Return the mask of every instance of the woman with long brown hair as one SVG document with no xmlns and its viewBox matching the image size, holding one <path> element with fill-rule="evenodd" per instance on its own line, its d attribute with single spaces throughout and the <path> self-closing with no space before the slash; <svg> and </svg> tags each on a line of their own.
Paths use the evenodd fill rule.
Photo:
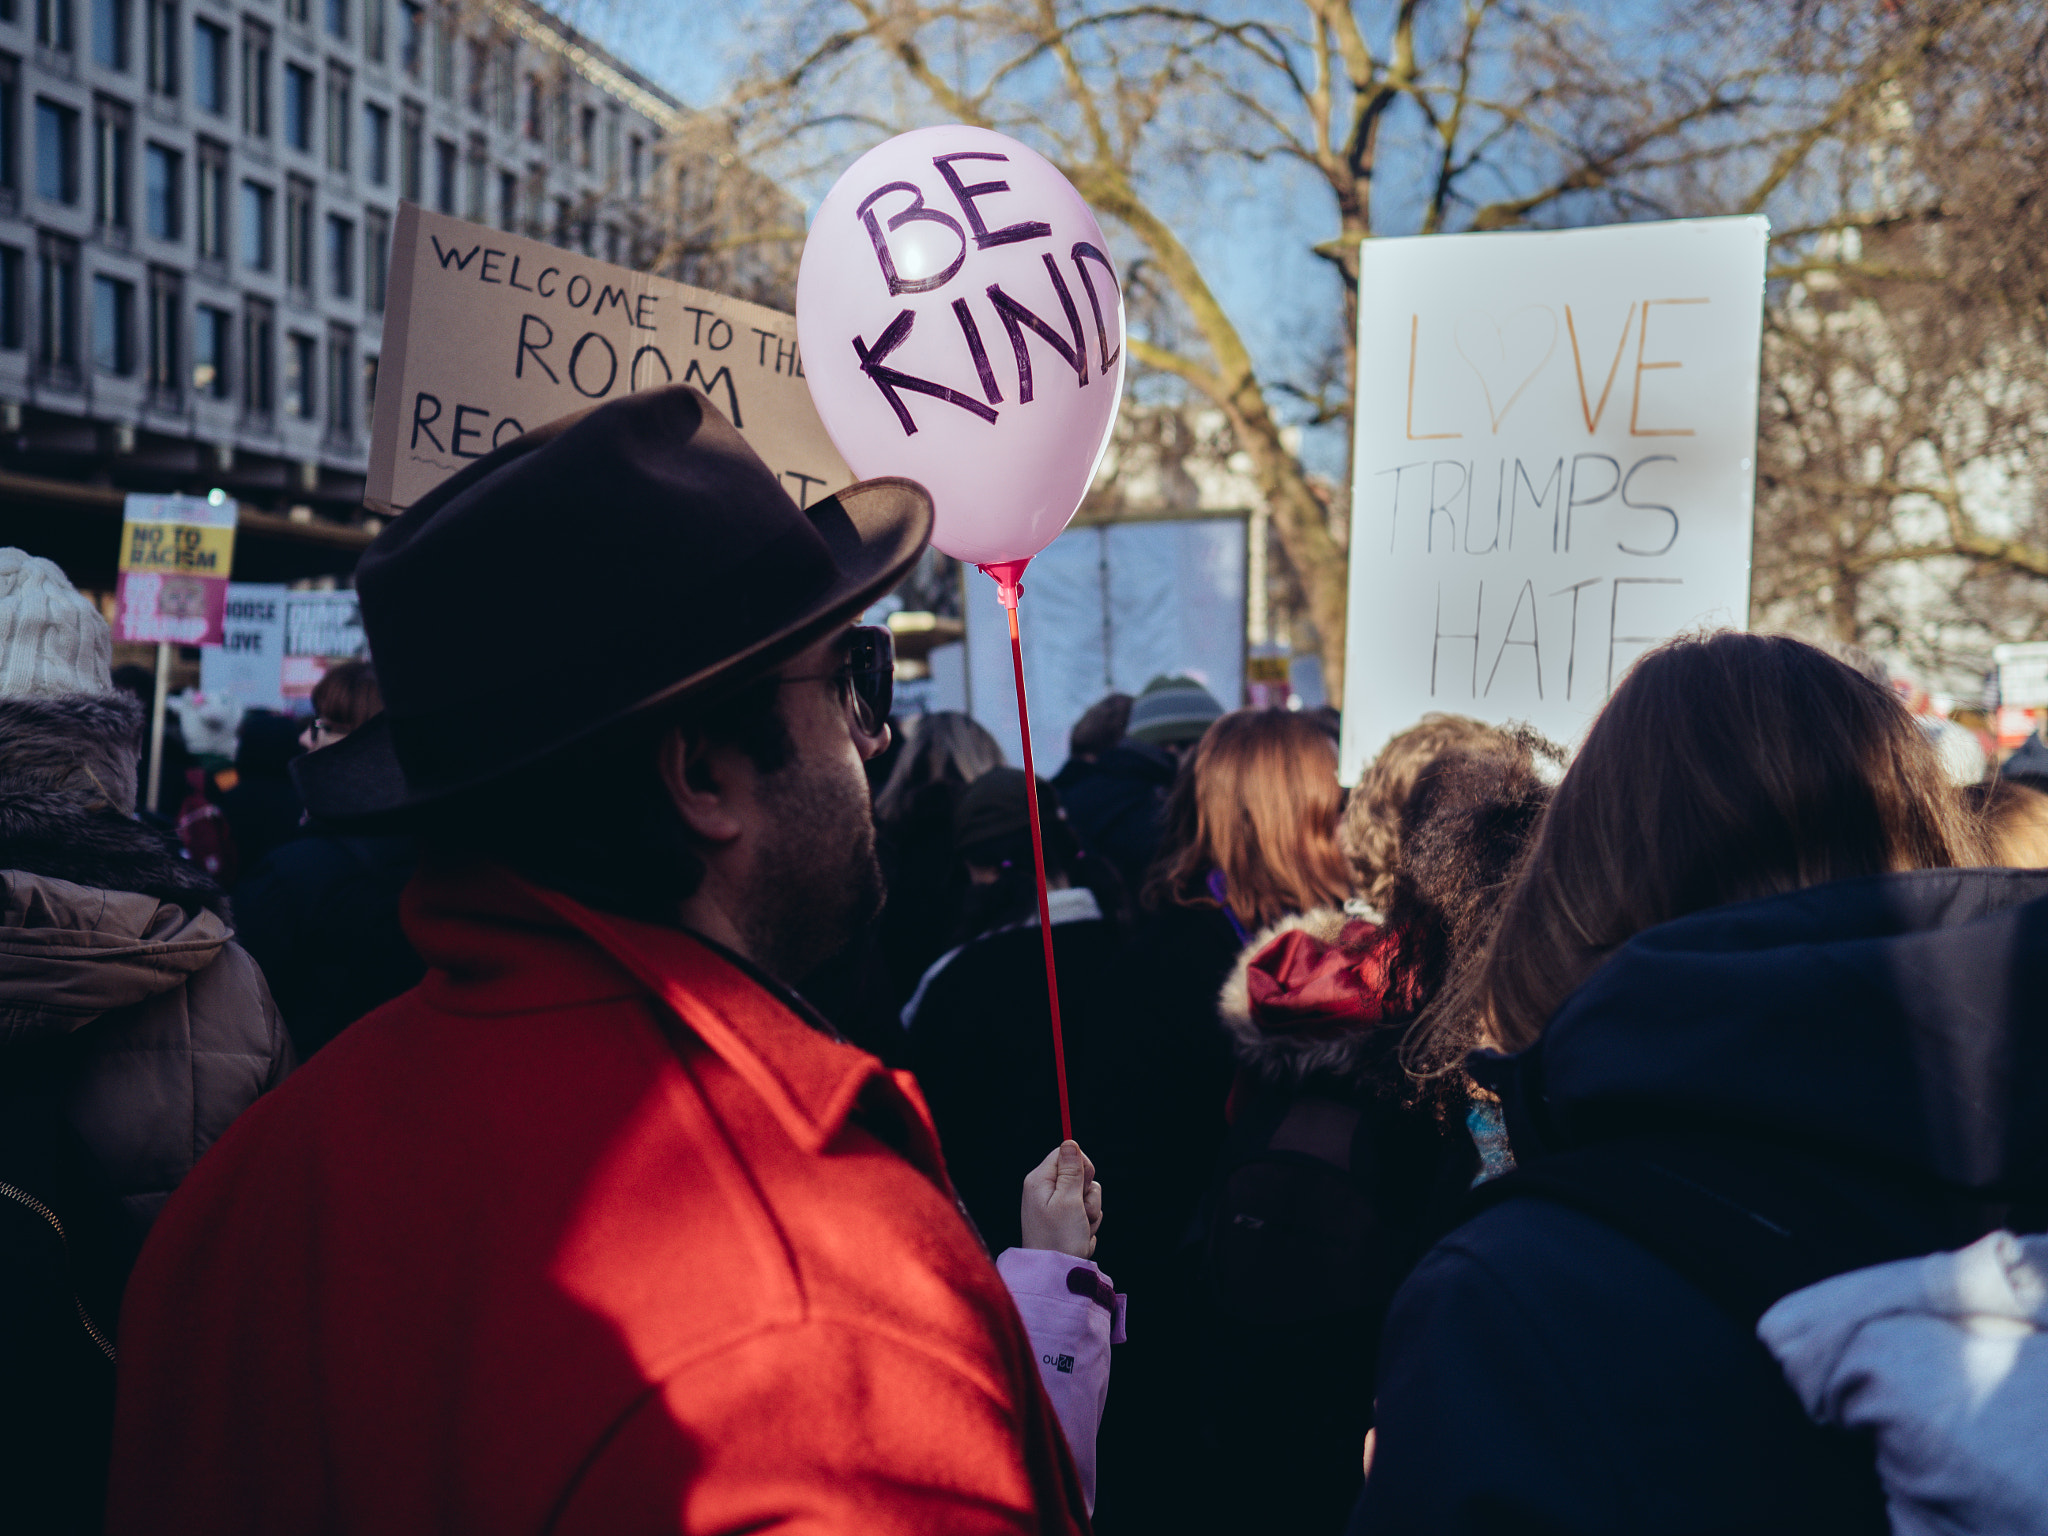
<svg viewBox="0 0 2048 1536">
<path fill-rule="evenodd" d="M 1487 940 L 1427 1014 L 1412 1054 L 1424 1066 L 1455 1067 L 1475 1038 L 1496 1048 L 1472 1069 L 1501 1095 L 1518 1172 L 1488 1188 L 1500 1197 L 1431 1251 L 1400 1291 L 1388 1320 L 1377 1393 L 1377 1447 L 1353 1532 L 1884 1532 L 1886 1515 L 1867 1447 L 1810 1424 L 1753 1330 L 1761 1305 L 1830 1272 L 1967 1242 L 1985 1230 L 1987 1200 L 2048 1190 L 2048 1143 L 2017 1133 L 2048 1110 L 2041 997 L 2048 994 L 2048 877 L 1978 868 L 1980 837 L 1911 716 L 1890 692 L 1812 647 L 1788 638 L 1719 634 L 1675 641 L 1643 657 L 1600 713 L 1553 799 Z"/>
<path fill-rule="evenodd" d="M 1113 1515 L 1126 1490 L 1143 1490 L 1143 1521 L 1160 1529 L 1203 1529 L 1213 1515 L 1205 1477 L 1188 1475 L 1196 1384 L 1192 1249 L 1184 1246 L 1226 1130 L 1225 1107 L 1236 1066 L 1216 1006 L 1222 983 L 1250 935 L 1289 914 L 1342 903 L 1350 885 L 1335 835 L 1343 802 L 1334 740 L 1314 719 L 1279 709 L 1240 709 L 1215 720 L 1184 760 L 1168 801 L 1160 852 L 1144 889 L 1130 967 L 1140 1010 L 1132 1031 L 1147 1068 L 1147 1124 L 1120 1209 L 1128 1211 L 1118 1282 L 1147 1297 L 1145 1333 L 1122 1347 L 1117 1388 L 1123 1405 L 1105 1426 L 1103 1509 Z"/>
</svg>

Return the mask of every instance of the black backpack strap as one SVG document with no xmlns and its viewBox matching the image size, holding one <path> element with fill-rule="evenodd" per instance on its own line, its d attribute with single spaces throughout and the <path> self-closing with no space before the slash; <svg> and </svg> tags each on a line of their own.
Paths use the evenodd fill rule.
<svg viewBox="0 0 2048 1536">
<path fill-rule="evenodd" d="M 1474 1212 L 1517 1198 L 1543 1198 L 1593 1216 L 1625 1235 L 1690 1280 L 1751 1334 L 1764 1311 L 1790 1292 L 1849 1270 L 1950 1246 L 1951 1236 L 1936 1209 L 1790 1148 L 1701 1132 L 1609 1141 L 1543 1157 L 1474 1191 Z"/>
</svg>

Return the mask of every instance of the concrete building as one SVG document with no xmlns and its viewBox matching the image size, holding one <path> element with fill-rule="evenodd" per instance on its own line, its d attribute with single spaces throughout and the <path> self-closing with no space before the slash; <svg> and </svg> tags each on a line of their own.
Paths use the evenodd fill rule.
<svg viewBox="0 0 2048 1536">
<path fill-rule="evenodd" d="M 653 181 L 661 143 L 686 120 L 681 102 L 526 0 L 0 0 L 0 539 L 58 558 L 82 585 L 110 584 L 121 492 L 223 489 L 245 506 L 236 575 L 275 580 L 347 570 L 372 532 L 360 511 L 393 219 L 400 198 L 628 263 L 638 255 L 637 206 Z"/>
</svg>

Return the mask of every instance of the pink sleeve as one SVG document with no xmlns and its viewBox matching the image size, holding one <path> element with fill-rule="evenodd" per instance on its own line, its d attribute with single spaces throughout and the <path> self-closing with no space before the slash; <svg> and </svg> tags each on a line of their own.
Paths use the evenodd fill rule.
<svg viewBox="0 0 2048 1536">
<path fill-rule="evenodd" d="M 1115 1293 L 1109 1279 L 1091 1262 L 1054 1251 L 1011 1248 L 998 1257 L 997 1266 L 1024 1323 L 1046 1391 L 1067 1438 L 1091 1513 L 1094 1502 L 1097 1436 L 1108 1393 L 1111 1345 L 1124 1339 L 1125 1298 Z"/>
</svg>

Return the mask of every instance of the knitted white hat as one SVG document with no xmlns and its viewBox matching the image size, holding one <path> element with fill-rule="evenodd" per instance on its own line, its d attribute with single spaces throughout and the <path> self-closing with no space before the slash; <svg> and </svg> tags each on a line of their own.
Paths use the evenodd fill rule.
<svg viewBox="0 0 2048 1536">
<path fill-rule="evenodd" d="M 104 694 L 111 691 L 111 630 L 99 611 L 81 595 L 55 563 L 14 548 L 0 548 L 0 698 L 49 698 L 80 694 Z"/>
</svg>

